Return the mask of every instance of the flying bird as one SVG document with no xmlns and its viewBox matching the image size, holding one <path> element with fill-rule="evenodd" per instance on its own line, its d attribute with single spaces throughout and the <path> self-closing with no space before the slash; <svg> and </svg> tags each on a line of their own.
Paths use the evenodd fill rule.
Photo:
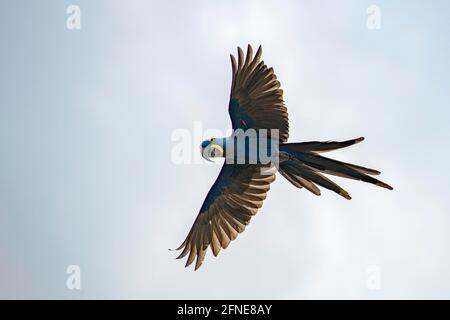
<svg viewBox="0 0 450 320">
<path fill-rule="evenodd" d="M 274 71 L 261 60 L 262 50 L 260 45 L 254 56 L 252 48 L 249 44 L 245 57 L 242 49 L 238 46 L 238 60 L 231 54 L 232 74 L 231 92 L 228 109 L 232 124 L 233 132 L 230 137 L 209 139 L 202 142 L 200 148 L 203 157 L 210 161 L 210 158 L 225 158 L 220 174 L 208 193 L 194 222 L 185 240 L 177 250 L 183 250 L 177 259 L 187 256 L 186 268 L 196 260 L 195 271 L 202 265 L 208 248 L 216 256 L 243 232 L 264 201 L 277 172 L 298 188 L 304 188 L 319 196 L 321 192 L 318 186 L 331 190 L 348 200 L 351 200 L 350 194 L 324 175 L 333 175 L 370 183 L 391 190 L 391 186 L 373 177 L 381 173 L 376 170 L 328 158 L 322 155 L 322 153 L 350 146 L 363 141 L 363 137 L 345 141 L 318 141 L 295 143 L 288 143 L 289 131 L 288 113 L 283 100 L 283 93 Z M 264 162 L 260 156 L 261 150 L 267 151 L 272 161 L 276 156 L 277 161 Z M 256 133 L 256 152 L 250 150 L 252 135 L 246 134 L 251 131 Z M 273 144 L 278 148 L 271 154 Z"/>
</svg>

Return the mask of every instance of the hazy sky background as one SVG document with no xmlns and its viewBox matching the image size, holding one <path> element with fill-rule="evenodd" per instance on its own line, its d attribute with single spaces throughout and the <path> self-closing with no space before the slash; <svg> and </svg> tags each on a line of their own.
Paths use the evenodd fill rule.
<svg viewBox="0 0 450 320">
<path fill-rule="evenodd" d="M 450 3 L 445 1 L 78 1 L 4 1 L 0 2 L 0 298 L 287 298 L 450 298 L 450 171 L 444 168 L 449 164 L 450 52 L 449 35 Z M 275 70 L 285 92 L 285 100 L 290 115 L 291 141 L 343 139 L 365 136 L 365 143 L 328 155 L 381 170 L 382 179 L 395 187 L 392 192 L 359 182 L 335 178 L 354 197 L 350 202 L 327 190 L 319 197 L 293 187 L 279 175 L 264 205 L 243 234 L 215 259 L 209 251 L 201 270 L 186 269 L 169 250 L 182 243 L 206 195 L 220 169 L 220 165 L 176 165 L 171 161 L 172 133 L 177 129 L 193 130 L 195 121 L 201 120 L 204 129 L 230 129 L 227 108 L 231 78 L 229 54 L 247 43 L 263 46 L 263 60 Z M 79 264 L 82 274 L 82 290 L 66 289 L 66 267 Z M 81 30 L 66 29 L 66 7 L 72 3 L 81 7 Z M 368 30 L 366 8 L 372 4 L 381 6 L 381 30 Z M 381 290 L 367 289 L 368 267 L 377 266 L 381 271 Z M 198 140 L 192 141 L 192 152 L 198 152 Z"/>
</svg>

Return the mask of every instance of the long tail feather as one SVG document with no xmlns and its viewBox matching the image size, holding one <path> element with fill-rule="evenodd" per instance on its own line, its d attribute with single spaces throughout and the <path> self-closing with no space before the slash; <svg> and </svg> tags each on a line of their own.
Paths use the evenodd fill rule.
<svg viewBox="0 0 450 320">
<path fill-rule="evenodd" d="M 314 154 L 302 154 L 299 160 L 307 165 L 325 173 L 342 176 L 343 177 L 359 180 L 392 190 L 393 188 L 389 185 L 366 174 L 367 171 L 363 170 L 360 166 L 351 165 L 318 155 Z"/>
<path fill-rule="evenodd" d="M 315 184 L 333 191 L 340 195 L 349 200 L 351 199 L 349 193 L 332 181 L 321 174 L 317 172 L 313 169 L 303 164 L 296 160 L 289 160 L 291 161 L 282 162 L 280 165 L 280 173 L 284 176 L 295 186 L 300 187 L 304 187 L 316 195 L 321 195 L 320 191 Z"/>
<path fill-rule="evenodd" d="M 301 172 L 297 168 L 298 166 L 293 163 L 283 162 L 280 167 L 280 173 L 289 181 L 295 186 L 299 188 L 304 187 L 311 192 L 319 196 L 321 193 L 319 188 L 312 182 L 302 177 Z"/>
<path fill-rule="evenodd" d="M 343 148 L 362 142 L 364 139 L 364 137 L 360 137 L 358 138 L 340 142 L 334 141 L 330 141 L 322 142 L 316 141 L 297 143 L 289 143 L 289 147 L 292 151 L 301 152 L 326 152 Z"/>
<path fill-rule="evenodd" d="M 371 176 L 381 174 L 376 170 L 324 157 L 317 153 L 343 148 L 361 142 L 365 138 L 358 138 L 341 142 L 330 141 L 324 142 L 319 142 L 291 143 L 282 145 L 280 149 L 281 153 L 284 157 L 280 162 L 279 171 L 283 176 L 295 186 L 300 188 L 304 187 L 316 195 L 320 195 L 320 191 L 315 184 L 335 192 L 347 199 L 351 199 L 349 193 L 322 174 L 333 175 L 361 181 L 373 184 L 388 189 L 393 190 L 391 186 Z"/>
</svg>

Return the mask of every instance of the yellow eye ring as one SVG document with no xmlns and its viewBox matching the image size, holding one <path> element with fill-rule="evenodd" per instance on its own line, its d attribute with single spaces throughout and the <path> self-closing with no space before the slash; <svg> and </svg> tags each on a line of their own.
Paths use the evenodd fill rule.
<svg viewBox="0 0 450 320">
<path fill-rule="evenodd" d="M 209 142 L 210 140 L 210 142 L 214 142 L 215 139 L 214 138 L 210 138 Z"/>
</svg>

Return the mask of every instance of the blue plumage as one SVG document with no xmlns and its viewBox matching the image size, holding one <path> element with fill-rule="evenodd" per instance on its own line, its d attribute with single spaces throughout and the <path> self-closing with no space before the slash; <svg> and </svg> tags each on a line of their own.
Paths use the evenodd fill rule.
<svg viewBox="0 0 450 320">
<path fill-rule="evenodd" d="M 242 232 L 262 205 L 271 184 L 275 179 L 275 171 L 269 170 L 273 164 L 280 174 L 296 187 L 306 189 L 317 195 L 321 194 L 318 186 L 331 190 L 347 199 L 351 199 L 349 193 L 325 176 L 333 175 L 367 182 L 388 189 L 393 189 L 389 185 L 372 177 L 381 173 L 376 170 L 324 157 L 320 153 L 347 147 L 362 141 L 363 137 L 346 141 L 315 141 L 299 143 L 288 143 L 289 131 L 288 113 L 283 100 L 283 92 L 272 68 L 268 68 L 261 59 L 262 50 L 260 46 L 253 58 L 253 49 L 248 45 L 247 56 L 238 47 L 238 60 L 231 54 L 233 76 L 228 108 L 234 134 L 227 138 L 212 138 L 201 143 L 202 156 L 207 160 L 219 157 L 225 158 L 225 162 L 217 179 L 208 193 L 193 225 L 185 240 L 178 249 L 182 251 L 178 258 L 182 258 L 189 254 L 186 264 L 188 266 L 196 259 L 195 270 L 202 265 L 208 246 L 215 256 Z"/>
</svg>

